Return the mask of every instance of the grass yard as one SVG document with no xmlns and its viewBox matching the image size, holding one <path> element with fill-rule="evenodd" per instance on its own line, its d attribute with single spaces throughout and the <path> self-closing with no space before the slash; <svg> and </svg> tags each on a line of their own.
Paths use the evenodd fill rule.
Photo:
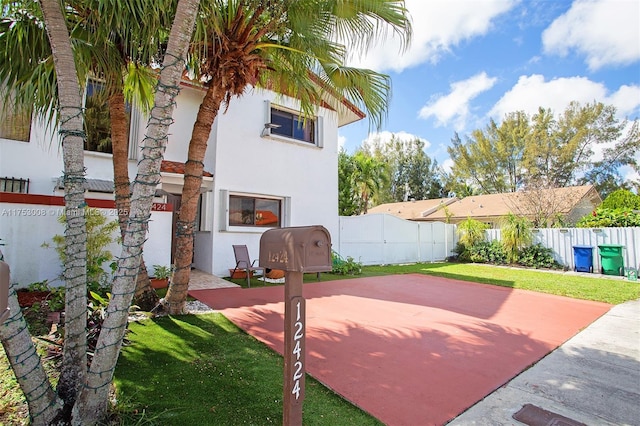
<svg viewBox="0 0 640 426">
<path fill-rule="evenodd" d="M 361 275 L 339 275 L 328 273 L 322 273 L 320 280 L 325 281 L 387 275 L 415 273 L 489 284 L 513 288 L 529 290 L 575 298 L 617 304 L 636 299 L 640 297 L 640 281 L 630 281 L 616 277 L 608 277 L 597 274 L 591 274 L 586 276 L 556 271 L 517 268 L 479 264 L 451 263 L 423 263 L 421 264 L 373 266 L 363 266 Z M 260 287 L 282 284 L 271 284 L 252 278 L 250 287 Z M 304 283 L 312 283 L 318 281 L 315 274 L 304 274 Z M 246 279 L 229 280 L 246 288 Z"/>
<path fill-rule="evenodd" d="M 529 290 L 580 299 L 616 304 L 640 298 L 640 282 L 611 277 L 606 278 L 596 274 L 588 276 L 550 271 L 515 268 L 476 264 L 446 263 L 433 263 L 398 266 L 374 266 L 363 268 L 366 273 L 373 275 L 412 273 L 418 273 L 475 282 L 484 283 L 513 288 Z"/>
<path fill-rule="evenodd" d="M 129 325 L 132 331 L 128 336 L 133 344 L 124 348 L 118 362 L 115 379 L 119 410 L 124 419 L 139 420 L 143 418 L 156 425 L 261 425 L 282 423 L 283 362 L 282 357 L 239 329 L 220 314 L 210 314 L 163 317 Z M 305 425 L 334 425 L 338 424 L 381 425 L 377 420 L 349 403 L 307 375 L 303 419 Z"/>
</svg>

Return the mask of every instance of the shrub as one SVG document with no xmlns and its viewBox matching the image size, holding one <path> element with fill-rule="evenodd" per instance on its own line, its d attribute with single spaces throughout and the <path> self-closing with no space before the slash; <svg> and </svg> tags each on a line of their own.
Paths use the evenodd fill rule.
<svg viewBox="0 0 640 426">
<path fill-rule="evenodd" d="M 358 275 L 362 273 L 362 262 L 356 262 L 353 257 L 348 256 L 345 261 L 340 255 L 335 252 L 332 252 L 332 269 L 331 273 L 335 274 L 344 275 Z"/>
<path fill-rule="evenodd" d="M 523 249 L 519 252 L 519 259 L 517 263 L 523 266 L 537 268 L 561 269 L 562 265 L 557 262 L 553 256 L 553 249 L 544 247 L 540 243 Z"/>
<path fill-rule="evenodd" d="M 467 248 L 471 247 L 477 243 L 484 240 L 485 236 L 485 232 L 489 227 L 488 225 L 477 220 L 469 218 L 459 224 L 458 223 L 457 232 L 459 236 L 459 242 Z"/>
<path fill-rule="evenodd" d="M 614 209 L 623 208 L 636 209 L 640 209 L 640 195 L 637 195 L 628 190 L 623 189 L 619 189 L 609 194 L 599 207 L 605 209 Z"/>
<path fill-rule="evenodd" d="M 107 248 L 109 245 L 117 241 L 116 231 L 119 225 L 117 220 L 109 221 L 105 215 L 96 208 L 85 207 L 84 212 L 86 220 L 87 244 L 87 286 L 89 291 L 95 291 L 101 294 L 106 294 L 106 290 L 110 288 L 109 275 L 103 268 L 104 263 L 111 261 L 111 269 L 116 265 L 113 262 L 113 256 Z M 55 245 L 55 249 L 64 268 L 66 256 L 65 249 L 65 239 L 63 235 L 54 235 L 53 240 Z M 57 220 L 62 224 L 66 224 L 66 216 L 62 215 Z M 48 247 L 48 243 L 43 243 L 42 247 Z"/>
<path fill-rule="evenodd" d="M 503 264 L 507 263 L 504 249 L 501 243 L 496 240 L 489 242 L 483 241 L 476 244 L 467 250 L 469 261 L 477 263 L 486 263 Z"/>
<path fill-rule="evenodd" d="M 459 241 L 454 251 L 458 254 L 459 259 L 462 261 L 472 261 L 470 250 L 476 245 L 485 240 L 485 232 L 489 227 L 488 225 L 477 220 L 468 218 L 466 220 L 458 224 L 456 231 L 459 237 Z"/>
<path fill-rule="evenodd" d="M 583 228 L 616 227 L 636 227 L 640 226 L 640 213 L 636 210 L 629 208 L 606 209 L 600 207 L 590 214 L 583 217 L 576 223 L 576 227 Z"/>
</svg>

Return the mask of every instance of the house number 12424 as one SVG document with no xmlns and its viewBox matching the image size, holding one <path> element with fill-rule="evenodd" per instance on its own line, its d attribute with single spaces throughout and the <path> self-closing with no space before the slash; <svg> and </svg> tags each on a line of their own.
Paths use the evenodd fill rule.
<svg viewBox="0 0 640 426">
<path fill-rule="evenodd" d="M 304 317 L 301 312 L 301 300 L 298 298 L 295 308 L 296 320 L 293 326 L 293 348 L 292 352 L 296 360 L 293 367 L 293 387 L 291 393 L 299 400 L 301 390 L 300 381 L 304 373 L 303 355 Z"/>
</svg>

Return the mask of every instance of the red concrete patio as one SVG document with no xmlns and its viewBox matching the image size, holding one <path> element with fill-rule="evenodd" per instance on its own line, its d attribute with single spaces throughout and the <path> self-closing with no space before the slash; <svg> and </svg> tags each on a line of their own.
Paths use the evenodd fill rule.
<svg viewBox="0 0 640 426">
<path fill-rule="evenodd" d="M 388 425 L 441 425 L 452 419 L 540 359 L 609 310 L 611 305 L 520 290 L 415 274 L 312 283 L 304 284 L 304 296 L 307 300 L 306 357 L 307 372 L 344 397 Z M 284 286 L 246 289 L 191 290 L 189 294 L 224 314 L 240 328 L 283 354 Z"/>
</svg>

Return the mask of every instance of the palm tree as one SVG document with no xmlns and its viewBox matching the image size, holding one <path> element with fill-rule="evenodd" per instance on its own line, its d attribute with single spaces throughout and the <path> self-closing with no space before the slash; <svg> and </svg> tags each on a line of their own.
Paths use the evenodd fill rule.
<svg viewBox="0 0 640 426">
<path fill-rule="evenodd" d="M 71 35 L 75 50 L 80 80 L 84 85 L 88 75 L 102 81 L 103 89 L 86 100 L 85 119 L 88 134 L 87 143 L 90 149 L 109 148 L 113 155 L 115 203 L 121 229 L 124 233 L 130 202 L 130 182 L 128 172 L 128 119 L 125 107 L 127 102 L 147 113 L 151 108 L 154 84 L 158 76 L 149 68 L 163 47 L 166 37 L 161 36 L 170 25 L 168 18 L 173 14 L 165 12 L 173 9 L 174 0 L 158 1 L 142 1 L 139 8 L 125 8 L 115 4 L 111 7 L 100 7 L 100 0 L 75 0 L 68 3 L 69 27 L 74 29 Z M 52 112 L 57 101 L 57 92 L 53 70 L 49 66 L 51 54 L 38 13 L 27 13 L 20 9 L 14 13 L 6 15 L 2 22 L 3 30 L 0 34 L 0 54 L 4 60 L 0 66 L 0 77 L 11 90 L 11 100 L 18 104 L 33 107 L 37 115 L 42 116 Z M 136 304 L 142 308 L 151 310 L 159 299 L 151 287 L 143 261 L 138 276 L 136 292 Z M 30 51 L 25 55 L 24 39 L 30 40 Z M 48 115 L 49 122 L 55 117 Z"/>
<path fill-rule="evenodd" d="M 360 201 L 360 212 L 366 214 L 368 210 L 370 202 L 377 196 L 383 186 L 388 183 L 387 164 L 362 151 L 358 151 L 354 156 L 355 169 L 352 178 L 356 187 Z"/>
<path fill-rule="evenodd" d="M 87 359 L 85 330 L 86 324 L 86 229 L 83 212 L 84 204 L 84 168 L 83 153 L 84 137 L 82 111 L 82 99 L 69 34 L 60 3 L 54 0 L 41 0 L 40 4 L 42 17 L 50 43 L 52 56 L 57 78 L 57 86 L 60 92 L 58 111 L 60 118 L 59 132 L 63 141 L 65 213 L 68 218 L 65 231 L 65 255 L 67 263 L 63 273 L 66 287 L 65 310 L 67 314 L 62 367 L 56 394 L 54 392 L 32 343 L 19 308 L 6 325 L 0 326 L 1 340 L 21 387 L 25 391 L 33 424 L 48 425 L 75 402 L 79 388 L 85 376 Z M 17 305 L 14 299 L 11 304 Z"/>
<path fill-rule="evenodd" d="M 519 251 L 525 247 L 529 246 L 533 240 L 533 235 L 531 231 L 532 224 L 525 216 L 517 216 L 512 213 L 510 213 L 503 218 L 503 223 L 501 227 L 501 241 L 506 253 L 508 262 L 513 263 L 517 261 L 519 256 Z"/>
<path fill-rule="evenodd" d="M 79 217 L 78 221 L 69 220 L 67 228 L 66 299 L 65 349 L 61 379 L 54 393 L 31 342 L 14 295 L 11 302 L 12 310 L 16 313 L 0 327 L 0 337 L 28 402 L 33 424 L 74 424 L 91 425 L 105 419 L 113 373 L 120 349 L 134 290 L 136 273 L 139 267 L 151 209 L 154 189 L 159 179 L 159 169 L 166 146 L 168 129 L 184 66 L 187 51 L 199 5 L 199 0 L 180 0 L 167 44 L 152 111 L 143 145 L 143 153 L 134 185 L 131 203 L 131 217 L 124 233 L 122 250 L 112 288 L 113 296 L 108 308 L 90 368 L 86 370 L 86 267 L 83 262 L 82 240 L 87 236 L 82 228 L 83 216 L 76 211 L 84 206 L 83 172 L 83 132 L 80 89 L 76 69 L 66 21 L 61 11 L 61 4 L 54 0 L 42 0 L 46 28 L 49 35 L 58 84 L 47 81 L 50 86 L 58 88 L 60 126 L 64 141 L 63 153 L 65 161 L 65 190 L 68 216 Z M 51 63 L 42 65 L 43 75 L 29 75 L 31 79 L 51 77 L 54 71 Z M 32 2 L 21 4 L 3 2 L 3 12 L 7 12 L 13 4 L 25 14 Z M 26 93 L 17 92 L 20 96 L 35 99 L 37 91 L 32 87 L 25 87 Z M 39 49 L 27 41 L 19 47 L 26 51 Z M 34 16 L 40 16 L 39 10 L 33 10 Z"/>
<path fill-rule="evenodd" d="M 372 71 L 344 66 L 348 46 L 364 51 L 374 39 L 384 36 L 386 30 L 391 29 L 404 38 L 409 37 L 410 27 L 403 1 L 359 0 L 292 0 L 276 1 L 254 0 L 211 0 L 204 5 L 191 50 L 190 68 L 199 81 L 204 81 L 207 89 L 193 128 L 186 165 L 181 207 L 177 222 L 175 272 L 166 298 L 169 314 L 183 313 L 186 301 L 193 251 L 193 237 L 197 205 L 202 178 L 203 162 L 212 125 L 222 106 L 228 105 L 232 98 L 243 94 L 248 86 L 264 87 L 281 94 L 295 97 L 299 100 L 304 117 L 311 117 L 322 102 L 329 102 L 337 111 L 344 107 L 339 103 L 344 97 L 367 111 L 373 124 L 377 126 L 383 119 L 388 103 L 390 88 L 390 77 Z"/>
</svg>

